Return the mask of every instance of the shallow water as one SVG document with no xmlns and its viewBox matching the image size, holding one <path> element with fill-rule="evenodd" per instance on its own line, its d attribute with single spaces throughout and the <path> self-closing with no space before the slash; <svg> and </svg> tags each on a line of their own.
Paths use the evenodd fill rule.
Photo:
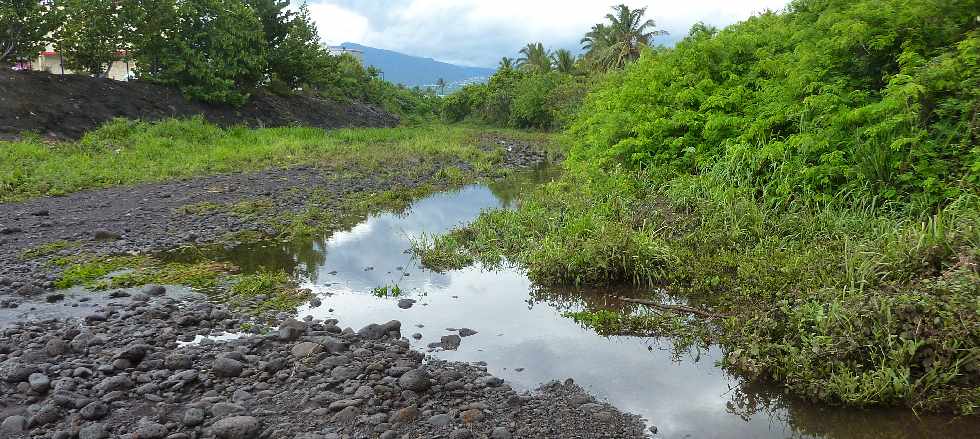
<svg viewBox="0 0 980 439">
<path fill-rule="evenodd" d="M 670 340 L 629 337 L 603 337 L 563 316 L 563 312 L 588 308 L 624 306 L 592 291 L 537 291 L 519 269 L 488 271 L 475 267 L 441 274 L 422 269 L 407 251 L 411 239 L 426 233 L 440 233 L 474 220 L 483 209 L 512 207 L 516 195 L 554 174 L 544 169 L 494 184 L 470 186 L 418 200 L 404 212 L 375 215 L 350 230 L 307 242 L 250 244 L 225 253 L 223 257 L 250 271 L 260 268 L 281 268 L 296 272 L 322 299 L 321 307 L 300 309 L 299 316 L 340 319 L 341 325 L 358 328 L 369 323 L 400 319 L 404 336 L 421 332 L 422 340 L 409 339 L 420 350 L 456 328 L 473 328 L 478 334 L 464 338 L 458 351 L 433 351 L 438 358 L 470 362 L 486 361 L 489 371 L 518 388 L 531 389 L 546 381 L 569 378 L 621 409 L 641 415 L 659 430 L 657 438 L 980 438 L 980 421 L 976 418 L 954 420 L 947 417 L 916 418 L 911 412 L 898 410 L 868 411 L 824 408 L 781 397 L 773 388 L 749 387 L 714 365 L 720 354 L 715 348 L 673 357 Z M 397 285 L 402 289 L 401 297 L 419 300 L 411 309 L 399 309 L 396 298 L 379 298 L 371 293 L 375 287 Z"/>
</svg>

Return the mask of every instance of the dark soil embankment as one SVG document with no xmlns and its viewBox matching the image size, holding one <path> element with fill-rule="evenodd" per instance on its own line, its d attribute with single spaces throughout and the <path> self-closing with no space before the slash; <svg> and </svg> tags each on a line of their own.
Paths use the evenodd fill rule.
<svg viewBox="0 0 980 439">
<path fill-rule="evenodd" d="M 141 81 L 122 82 L 76 75 L 58 75 L 36 72 L 1 71 L 0 76 L 0 137 L 10 137 L 26 132 L 34 132 L 47 137 L 74 139 L 114 118 L 150 120 L 201 115 L 209 121 L 221 126 L 246 125 L 254 127 L 267 127 L 297 125 L 325 128 L 360 127 L 388 127 L 397 125 L 400 121 L 397 117 L 381 109 L 361 103 L 345 103 L 300 96 L 280 96 L 257 90 L 246 105 L 240 108 L 207 104 L 188 100 L 176 89 Z"/>
</svg>

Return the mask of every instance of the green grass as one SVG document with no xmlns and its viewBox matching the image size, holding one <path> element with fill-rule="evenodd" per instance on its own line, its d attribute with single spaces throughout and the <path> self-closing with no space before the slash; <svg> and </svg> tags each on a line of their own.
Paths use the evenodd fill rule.
<svg viewBox="0 0 980 439">
<path fill-rule="evenodd" d="M 80 247 L 82 243 L 74 241 L 58 240 L 31 248 L 22 252 L 19 258 L 22 260 L 31 260 L 54 255 L 62 251 L 62 250 L 73 249 Z"/>
<path fill-rule="evenodd" d="M 604 333 L 679 333 L 694 341 L 708 334 L 725 349 L 724 365 L 749 378 L 780 381 L 792 392 L 818 401 L 851 405 L 904 405 L 925 410 L 948 410 L 971 413 L 980 403 L 980 197 L 964 196 L 935 213 L 913 218 L 879 206 L 833 204 L 799 207 L 774 206 L 756 198 L 750 189 L 731 185 L 714 175 L 676 176 L 618 170 L 600 171 L 586 164 L 571 164 L 565 178 L 530 193 L 516 210 L 487 212 L 469 226 L 415 244 L 415 249 L 424 264 L 454 268 L 473 260 L 495 265 L 505 258 L 526 268 L 532 280 L 539 285 L 604 285 L 629 284 L 666 289 L 695 306 L 734 317 L 711 323 L 687 319 L 683 324 L 649 316 L 587 310 L 569 316 Z"/>
<path fill-rule="evenodd" d="M 15 142 L 0 142 L 0 202 L 13 202 L 41 196 L 61 195 L 81 190 L 168 180 L 193 176 L 301 165 L 313 165 L 347 170 L 356 169 L 380 172 L 425 170 L 427 164 L 469 163 L 474 169 L 493 171 L 501 154 L 479 148 L 479 135 L 489 131 L 485 128 L 441 125 L 389 128 L 358 128 L 327 131 L 321 129 L 294 127 L 257 129 L 239 128 L 223 129 L 196 119 L 149 123 L 125 120 L 116 120 L 74 142 L 52 143 L 30 136 Z M 548 144 L 547 135 L 495 129 L 493 133 Z M 451 180 L 460 176 L 457 171 L 447 170 L 444 175 Z"/>
<path fill-rule="evenodd" d="M 233 305 L 243 306 L 245 302 L 259 298 L 263 298 L 257 305 L 250 307 L 250 311 L 257 313 L 269 311 L 293 311 L 298 307 L 312 298 L 312 293 L 308 290 L 299 289 L 294 279 L 284 271 L 272 271 L 264 270 L 252 274 L 240 276 L 230 289 L 231 297 L 227 300 Z"/>
</svg>

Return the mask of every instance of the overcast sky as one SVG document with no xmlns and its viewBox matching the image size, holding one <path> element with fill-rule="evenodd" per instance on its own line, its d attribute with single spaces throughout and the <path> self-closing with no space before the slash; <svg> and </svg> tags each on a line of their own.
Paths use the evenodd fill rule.
<svg viewBox="0 0 980 439">
<path fill-rule="evenodd" d="M 336 44 L 348 41 L 459 64 L 494 67 L 502 56 L 514 56 L 527 42 L 540 41 L 550 48 L 566 48 L 578 52 L 578 42 L 593 24 L 600 22 L 613 4 L 623 2 L 615 0 L 308 0 L 321 36 L 329 43 Z M 692 24 L 701 21 L 722 27 L 768 9 L 778 10 L 784 7 L 788 0 L 649 0 L 624 2 L 632 7 L 648 7 L 646 16 L 655 20 L 659 27 L 670 32 L 671 36 L 657 41 L 665 45 L 685 35 Z"/>
</svg>

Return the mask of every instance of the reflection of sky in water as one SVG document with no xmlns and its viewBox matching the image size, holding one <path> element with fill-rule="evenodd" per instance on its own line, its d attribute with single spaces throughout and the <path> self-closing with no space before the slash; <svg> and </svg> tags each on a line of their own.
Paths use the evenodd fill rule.
<svg viewBox="0 0 980 439">
<path fill-rule="evenodd" d="M 438 234 L 475 219 L 482 209 L 502 207 L 491 188 L 472 185 L 457 192 L 441 193 L 416 202 L 404 215 L 378 214 L 346 232 L 337 233 L 303 251 L 316 255 L 307 285 L 322 296 L 322 307 L 300 310 L 300 316 L 341 319 L 341 325 L 357 329 L 369 323 L 400 319 L 405 337 L 415 332 L 423 333 L 423 340 L 411 342 L 420 349 L 450 332 L 445 329 L 467 327 L 480 332 L 464 339 L 459 351 L 434 353 L 441 358 L 468 362 L 486 361 L 491 372 L 526 390 L 553 379 L 574 378 L 579 384 L 622 409 L 645 417 L 659 428 L 658 438 L 773 438 L 796 437 L 861 438 L 971 437 L 978 430 L 943 427 L 944 420 L 929 423 L 916 421 L 909 413 L 820 409 L 796 403 L 742 417 L 733 413 L 746 398 L 735 379 L 714 366 L 718 351 L 701 352 L 697 362 L 691 355 L 674 362 L 665 341 L 626 337 L 603 338 L 560 315 L 562 311 L 553 303 L 535 302 L 530 298 L 531 284 L 517 269 L 488 272 L 477 267 L 441 274 L 421 269 L 404 250 L 410 248 L 410 239 L 426 234 Z M 418 302 L 412 309 L 399 310 L 396 298 L 381 299 L 371 295 L 372 288 L 395 284 Z"/>
</svg>

